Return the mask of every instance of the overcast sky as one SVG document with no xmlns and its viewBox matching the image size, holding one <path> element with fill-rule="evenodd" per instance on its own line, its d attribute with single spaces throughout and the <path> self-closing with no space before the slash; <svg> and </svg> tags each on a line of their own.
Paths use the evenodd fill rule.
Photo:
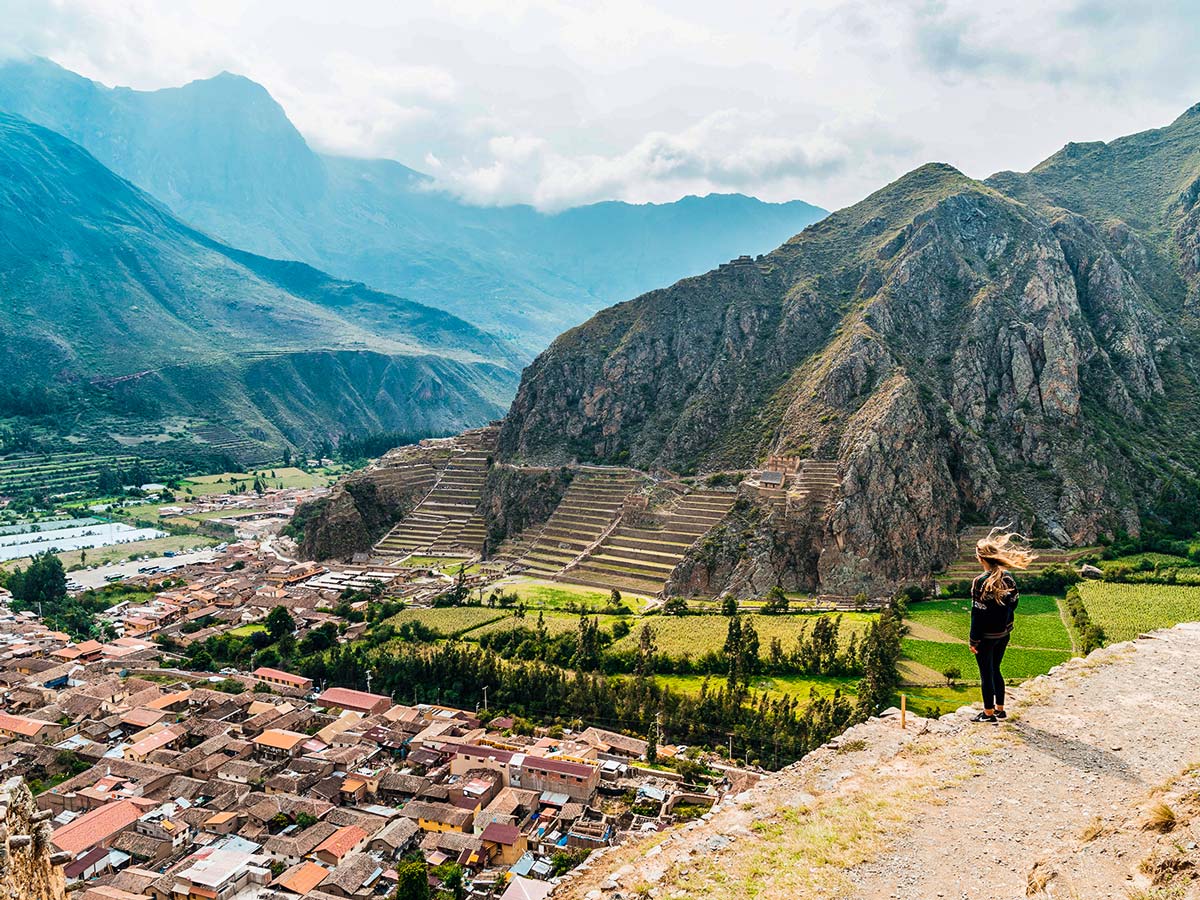
<svg viewBox="0 0 1200 900">
<path fill-rule="evenodd" d="M 548 210 L 603 199 L 666 201 L 690 193 L 739 191 L 770 200 L 801 198 L 832 209 L 848 204 L 924 161 L 946 161 L 974 176 L 1030 167 L 1068 141 L 1102 140 L 1167 123 L 1200 98 L 1200 5 L 1193 1 L 1043 0 L 1032 2 L 857 0 L 594 2 L 387 0 L 0 0 L 0 53 L 36 52 L 103 83 L 153 89 L 233 70 L 266 85 L 313 147 L 326 152 L 393 158 L 436 176 L 446 188 L 476 203 L 530 202 Z"/>
</svg>

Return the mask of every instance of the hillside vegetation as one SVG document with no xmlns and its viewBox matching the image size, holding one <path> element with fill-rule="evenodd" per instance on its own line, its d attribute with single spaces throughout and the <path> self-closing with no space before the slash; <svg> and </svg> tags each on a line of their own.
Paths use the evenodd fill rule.
<svg viewBox="0 0 1200 900">
<path fill-rule="evenodd" d="M 0 276 L 5 298 L 0 310 L 0 353 L 6 364 L 0 393 L 0 416 L 45 423 L 51 429 L 81 432 L 94 440 L 110 434 L 155 434 L 210 444 L 230 439 L 280 449 L 287 443 L 309 448 L 351 430 L 445 432 L 483 423 L 501 413 L 515 382 L 520 357 L 506 344 L 447 313 L 331 278 L 303 264 L 277 261 L 232 249 L 190 228 L 64 137 L 13 115 L 0 114 Z"/>
<path fill-rule="evenodd" d="M 1077 546 L 1148 525 L 1189 535 L 1196 530 L 1195 502 L 1200 496 L 1200 429 L 1197 425 L 1194 310 L 1200 284 L 1200 106 L 1165 128 L 1102 145 L 1071 146 L 1029 173 L 975 181 L 943 163 L 928 164 L 812 226 L 761 259 L 730 265 L 605 310 L 561 337 L 527 369 L 501 435 L 500 453 L 508 461 L 547 464 L 574 460 L 696 472 L 752 468 L 772 451 L 836 461 L 841 493 L 823 527 L 816 586 L 831 593 L 889 592 L 952 561 L 962 526 L 1005 521 L 1057 545 Z"/>
</svg>

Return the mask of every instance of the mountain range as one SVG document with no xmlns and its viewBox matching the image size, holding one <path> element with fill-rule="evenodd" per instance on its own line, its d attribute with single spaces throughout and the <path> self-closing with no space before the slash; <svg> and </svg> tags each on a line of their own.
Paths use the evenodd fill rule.
<svg viewBox="0 0 1200 900">
<path fill-rule="evenodd" d="M 772 451 L 836 461 L 842 487 L 823 526 L 820 556 L 807 586 L 840 593 L 879 589 L 935 571 L 955 555 L 959 528 L 970 523 L 1015 523 L 1041 538 L 1075 545 L 1144 527 L 1195 529 L 1200 488 L 1200 423 L 1196 312 L 1200 294 L 1200 109 L 1197 105 L 1168 126 L 1105 143 L 1071 144 L 1027 173 L 1003 172 L 980 182 L 943 163 L 928 164 L 806 229 L 761 259 L 728 265 L 607 309 L 560 337 L 526 371 L 499 441 L 506 460 L 546 464 L 574 460 L 696 472 L 755 467 Z"/>
<path fill-rule="evenodd" d="M 38 57 L 0 64 L 0 108 L 45 126 L 82 145 L 106 166 L 162 202 L 182 220 L 228 244 L 271 257 L 302 260 L 328 272 L 452 312 L 532 354 L 600 308 L 708 268 L 740 254 L 765 252 L 826 213 L 802 201 L 772 205 L 739 194 L 690 197 L 668 204 L 598 203 L 548 215 L 527 206 L 482 207 L 465 204 L 436 189 L 429 177 L 394 161 L 333 156 L 314 152 L 264 87 L 228 72 L 176 88 L 148 91 L 106 87 Z"/>
<path fill-rule="evenodd" d="M 40 415 L 68 431 L 188 443 L 198 426 L 231 433 L 274 457 L 287 442 L 305 448 L 348 431 L 453 431 L 501 415 L 516 383 L 522 357 L 512 346 L 447 313 L 329 276 L 302 263 L 278 261 L 231 248 L 180 221 L 154 199 L 119 177 L 66 137 L 16 116 L 0 113 L 0 356 L 5 362 L 0 415 Z"/>
</svg>

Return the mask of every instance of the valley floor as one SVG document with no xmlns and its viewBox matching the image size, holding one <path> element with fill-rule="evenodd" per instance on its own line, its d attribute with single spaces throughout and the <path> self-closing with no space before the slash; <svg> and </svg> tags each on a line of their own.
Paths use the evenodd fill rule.
<svg viewBox="0 0 1200 900">
<path fill-rule="evenodd" d="M 615 895 L 683 898 L 843 898 L 847 900 L 930 900 L 937 897 L 1003 900 L 1028 896 L 1047 898 L 1191 898 L 1197 895 L 1195 830 L 1200 828 L 1197 763 L 1200 759 L 1200 718 L 1193 713 L 1200 686 L 1200 624 L 1187 624 L 1067 662 L 1052 675 L 1035 679 L 1012 692 L 1009 721 L 999 726 L 968 725 L 966 712 L 935 720 L 911 719 L 903 732 L 894 717 L 872 720 L 748 792 L 726 800 L 710 819 L 617 848 L 597 859 L 553 895 L 574 900 Z M 1178 817 L 1171 825 L 1159 805 Z"/>
</svg>

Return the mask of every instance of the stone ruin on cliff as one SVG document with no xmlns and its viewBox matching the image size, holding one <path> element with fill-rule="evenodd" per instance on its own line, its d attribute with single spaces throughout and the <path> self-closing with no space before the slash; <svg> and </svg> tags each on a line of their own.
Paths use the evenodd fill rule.
<svg viewBox="0 0 1200 900">
<path fill-rule="evenodd" d="M 7 779 L 0 787 L 0 900 L 62 900 L 65 896 L 65 880 L 62 865 L 70 859 L 69 854 L 56 853 L 51 843 L 51 811 L 38 808 L 30 791 L 20 776 Z"/>
</svg>

